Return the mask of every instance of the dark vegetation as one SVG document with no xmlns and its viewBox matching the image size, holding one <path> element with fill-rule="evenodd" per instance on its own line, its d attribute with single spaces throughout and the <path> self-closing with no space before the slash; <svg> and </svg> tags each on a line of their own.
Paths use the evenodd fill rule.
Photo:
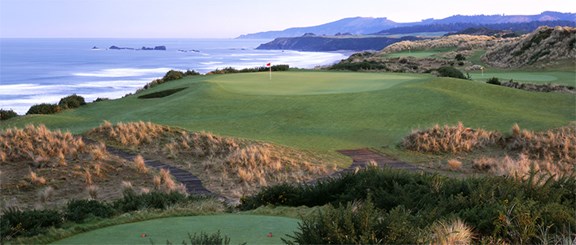
<svg viewBox="0 0 576 245">
<path fill-rule="evenodd" d="M 81 106 L 86 104 L 85 99 L 81 96 L 79 96 L 75 94 L 62 98 L 61 99 L 58 104 L 62 109 L 70 109 L 77 108 Z"/>
<path fill-rule="evenodd" d="M 77 108 L 81 106 L 86 104 L 85 99 L 81 96 L 74 94 L 63 98 L 62 97 L 58 104 L 51 104 L 47 103 L 37 104 L 30 107 L 26 115 L 35 114 L 53 114 L 61 112 L 62 110 L 69 109 Z"/>
<path fill-rule="evenodd" d="M 358 71 L 379 70 L 385 70 L 386 68 L 385 64 L 375 61 L 350 62 L 346 62 L 342 61 L 330 67 L 329 70 L 341 70 Z"/>
<path fill-rule="evenodd" d="M 223 74 L 242 73 L 253 72 L 274 71 L 288 71 L 290 67 L 288 66 L 290 65 L 279 64 L 281 65 L 273 65 L 269 67 L 261 66 L 263 67 L 248 68 L 244 68 L 239 70 L 232 67 L 228 67 L 221 69 L 217 69 L 213 71 L 207 73 L 208 75 L 215 74 Z"/>
<path fill-rule="evenodd" d="M 20 210 L 13 208 L 5 209 L 0 219 L 0 238 L 3 240 L 9 240 L 19 237 L 25 237 L 37 235 L 46 232 L 48 228 L 55 227 L 59 227 L 66 223 L 83 223 L 89 220 L 109 218 L 115 216 L 134 211 L 150 209 L 164 210 L 171 206 L 182 203 L 189 203 L 207 197 L 193 196 L 187 196 L 178 192 L 154 192 L 138 194 L 132 190 L 128 189 L 124 191 L 123 198 L 110 203 L 93 200 L 71 200 L 63 210 L 54 210 L 50 209 L 38 210 Z"/>
<path fill-rule="evenodd" d="M 467 79 L 467 77 L 459 70 L 451 66 L 445 66 L 438 68 L 437 71 L 440 77 L 449 77 L 461 79 Z"/>
<path fill-rule="evenodd" d="M 488 79 L 486 83 L 496 85 L 500 85 L 502 84 L 497 77 L 493 77 L 489 79 Z"/>
<path fill-rule="evenodd" d="M 7 120 L 11 118 L 17 117 L 18 115 L 17 113 L 12 110 L 8 110 L 0 109 L 0 120 Z"/>
<path fill-rule="evenodd" d="M 328 210 L 311 217 L 305 217 L 299 231 L 292 236 L 295 243 L 321 244 L 334 243 L 367 243 L 410 244 L 421 243 L 427 231 L 436 221 L 449 219 L 458 217 L 475 230 L 477 242 L 497 241 L 515 244 L 522 243 L 536 243 L 542 236 L 571 238 L 576 232 L 576 219 L 573 215 L 576 211 L 576 178 L 569 176 L 554 180 L 552 175 L 538 177 L 534 174 L 523 180 L 499 176 L 459 179 L 446 177 L 435 174 L 416 174 L 398 170 L 370 168 L 354 174 L 347 174 L 340 178 L 321 181 L 314 185 L 300 185 L 284 184 L 266 188 L 256 195 L 242 199 L 240 208 L 244 210 L 252 209 L 265 205 L 299 206 L 303 205 L 311 207 L 329 204 Z M 362 207 L 353 203 L 365 203 Z"/>
<path fill-rule="evenodd" d="M 520 89 L 528 91 L 539 92 L 574 92 L 576 89 L 576 87 L 572 86 L 561 85 L 548 83 L 549 84 L 542 84 L 522 83 L 516 82 L 511 79 L 507 82 L 502 82 L 496 77 L 492 77 L 485 82 L 489 84 L 504 86 L 511 88 Z"/>
<path fill-rule="evenodd" d="M 187 76 L 193 76 L 200 75 L 200 73 L 193 70 L 188 70 L 184 72 L 175 70 L 170 70 L 160 79 L 156 79 L 151 82 L 147 84 L 141 89 L 136 92 L 137 93 L 142 91 L 156 86 L 163 83 L 170 81 L 177 80 L 183 78 Z"/>
<path fill-rule="evenodd" d="M 26 114 L 26 115 L 35 114 L 54 114 L 59 112 L 63 109 L 61 107 L 56 104 L 42 103 L 43 104 L 38 104 L 31 106 Z"/>
<path fill-rule="evenodd" d="M 220 235 L 220 231 L 217 232 L 212 234 L 209 234 L 204 232 L 200 232 L 200 234 L 196 233 L 192 234 L 188 233 L 189 243 L 192 245 L 226 245 L 230 244 L 230 238 L 227 236 L 225 234 L 223 238 L 221 234 Z M 185 245 L 189 244 L 186 241 L 182 241 L 181 245 L 182 244 Z M 169 241 L 167 241 L 167 244 L 173 244 Z"/>
<path fill-rule="evenodd" d="M 169 96 L 183 90 L 187 88 L 188 87 L 183 87 L 185 88 L 177 88 L 164 90 L 156 92 L 138 96 L 139 99 L 143 99 L 160 98 Z"/>
</svg>

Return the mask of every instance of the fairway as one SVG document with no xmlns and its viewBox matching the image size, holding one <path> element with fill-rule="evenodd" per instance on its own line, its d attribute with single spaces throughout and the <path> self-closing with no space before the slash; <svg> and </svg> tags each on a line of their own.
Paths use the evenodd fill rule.
<svg viewBox="0 0 576 245">
<path fill-rule="evenodd" d="M 484 73 L 478 72 L 469 73 L 473 80 L 485 81 L 493 77 L 497 78 L 502 82 L 506 82 L 512 80 L 518 82 L 523 82 L 539 84 L 545 84 L 549 83 L 565 85 L 572 86 L 576 86 L 576 73 L 572 72 L 563 72 L 559 71 L 553 72 L 504 72 L 506 71 L 499 72 L 495 72 L 485 71 Z"/>
<path fill-rule="evenodd" d="M 210 82 L 216 83 L 225 91 L 250 95 L 312 95 L 327 94 L 354 93 L 386 89 L 399 84 L 421 78 L 415 75 L 395 74 L 391 74 L 384 76 L 378 73 L 367 73 L 359 77 L 357 73 L 345 72 L 326 73 L 316 72 L 273 72 L 271 79 L 268 73 L 252 73 L 228 75 L 218 77 L 210 80 Z"/>
<path fill-rule="evenodd" d="M 165 218 L 112 226 L 79 234 L 53 243 L 54 244 L 166 244 L 167 240 L 174 244 L 180 244 L 184 241 L 190 243 L 188 236 L 190 234 L 204 232 L 210 235 L 220 231 L 221 237 L 228 236 L 230 239 L 230 244 L 239 244 L 243 243 L 252 244 L 283 244 L 281 238 L 288 238 L 284 235 L 291 234 L 297 230 L 299 220 L 285 217 L 250 215 L 216 215 L 212 216 L 197 216 Z M 272 237 L 267 236 L 272 232 Z M 142 234 L 146 234 L 144 238 Z"/>
</svg>

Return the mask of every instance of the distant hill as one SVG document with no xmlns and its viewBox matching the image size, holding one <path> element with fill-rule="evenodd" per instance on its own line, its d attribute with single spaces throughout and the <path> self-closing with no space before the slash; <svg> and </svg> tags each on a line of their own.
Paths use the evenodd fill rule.
<svg viewBox="0 0 576 245">
<path fill-rule="evenodd" d="M 317 35 L 333 35 L 337 33 L 364 34 L 377 32 L 384 29 L 400 26 L 401 25 L 386 18 L 352 17 L 354 18 L 347 18 L 332 22 L 316 26 L 308 27 L 301 27 L 291 28 L 280 31 L 271 31 L 242 35 L 237 38 L 256 39 L 270 39 L 280 37 L 297 37 L 302 36 L 307 33 L 313 33 Z"/>
<path fill-rule="evenodd" d="M 530 33 L 542 26 L 569 26 L 576 27 L 576 22 L 567 20 L 553 20 L 551 21 L 541 21 L 519 22 L 512 22 L 491 24 L 473 23 L 439 23 L 419 25 L 399 27 L 388 29 L 373 34 L 376 35 L 390 35 L 407 34 L 429 32 L 447 32 L 455 34 L 471 34 L 476 35 L 476 33 L 469 31 L 464 31 L 468 29 L 485 29 L 492 30 L 495 34 L 499 31 L 506 31 L 521 34 Z M 490 32 L 484 34 L 480 33 L 477 34 L 487 35 L 485 34 L 491 35 Z"/>
<path fill-rule="evenodd" d="M 414 37 L 390 38 L 381 36 L 377 37 L 355 36 L 346 36 L 342 37 L 338 36 L 325 36 L 305 35 L 301 37 L 278 38 L 270 42 L 258 46 L 257 49 L 272 50 L 287 50 L 310 51 L 333 51 L 346 50 L 353 51 L 376 50 L 380 50 L 391 44 L 402 41 L 411 40 L 409 41 L 420 40 L 420 38 Z"/>
<path fill-rule="evenodd" d="M 515 42 L 502 43 L 497 45 L 491 49 L 487 51 L 482 60 L 493 66 L 504 68 L 514 68 L 538 64 L 551 64 L 551 63 L 565 60 L 572 61 L 576 60 L 576 28 L 570 27 L 541 27 L 529 34 L 522 37 Z"/>
<path fill-rule="evenodd" d="M 404 23 L 395 22 L 386 18 L 371 18 L 361 17 L 347 18 L 332 22 L 316 26 L 291 28 L 279 31 L 269 31 L 242 35 L 237 38 L 270 39 L 280 37 L 298 37 L 308 33 L 313 33 L 317 35 L 334 35 L 337 33 L 348 33 L 356 35 L 369 34 L 384 32 L 393 28 L 417 26 L 426 26 L 431 27 L 435 25 L 441 26 L 451 24 L 458 26 L 464 23 L 479 25 L 497 24 L 506 23 L 525 23 L 537 21 L 565 21 L 576 22 L 576 13 L 564 13 L 547 11 L 537 15 L 477 15 L 473 16 L 457 15 L 441 19 L 426 19 L 420 22 Z M 460 31 L 473 26 L 468 26 L 459 30 L 450 29 L 446 32 L 453 32 Z"/>
</svg>

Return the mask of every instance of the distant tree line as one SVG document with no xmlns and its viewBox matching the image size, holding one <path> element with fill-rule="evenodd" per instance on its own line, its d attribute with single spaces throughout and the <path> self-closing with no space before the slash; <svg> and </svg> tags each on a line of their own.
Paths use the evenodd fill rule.
<svg viewBox="0 0 576 245">
<path fill-rule="evenodd" d="M 221 69 L 217 69 L 213 71 L 207 73 L 207 75 L 218 74 L 242 73 L 255 72 L 270 71 L 268 70 L 275 71 L 288 71 L 290 67 L 286 64 L 282 64 L 278 65 L 274 65 L 270 67 L 261 66 L 261 67 L 248 68 L 244 68 L 239 70 L 232 67 L 228 67 Z"/>
</svg>

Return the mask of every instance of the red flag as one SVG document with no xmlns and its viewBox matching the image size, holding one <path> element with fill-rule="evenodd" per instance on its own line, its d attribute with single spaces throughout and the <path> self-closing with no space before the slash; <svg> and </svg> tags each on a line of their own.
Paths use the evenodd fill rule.
<svg viewBox="0 0 576 245">
<path fill-rule="evenodd" d="M 271 63 L 267 63 L 266 66 L 266 67 L 270 67 L 271 65 Z"/>
</svg>

